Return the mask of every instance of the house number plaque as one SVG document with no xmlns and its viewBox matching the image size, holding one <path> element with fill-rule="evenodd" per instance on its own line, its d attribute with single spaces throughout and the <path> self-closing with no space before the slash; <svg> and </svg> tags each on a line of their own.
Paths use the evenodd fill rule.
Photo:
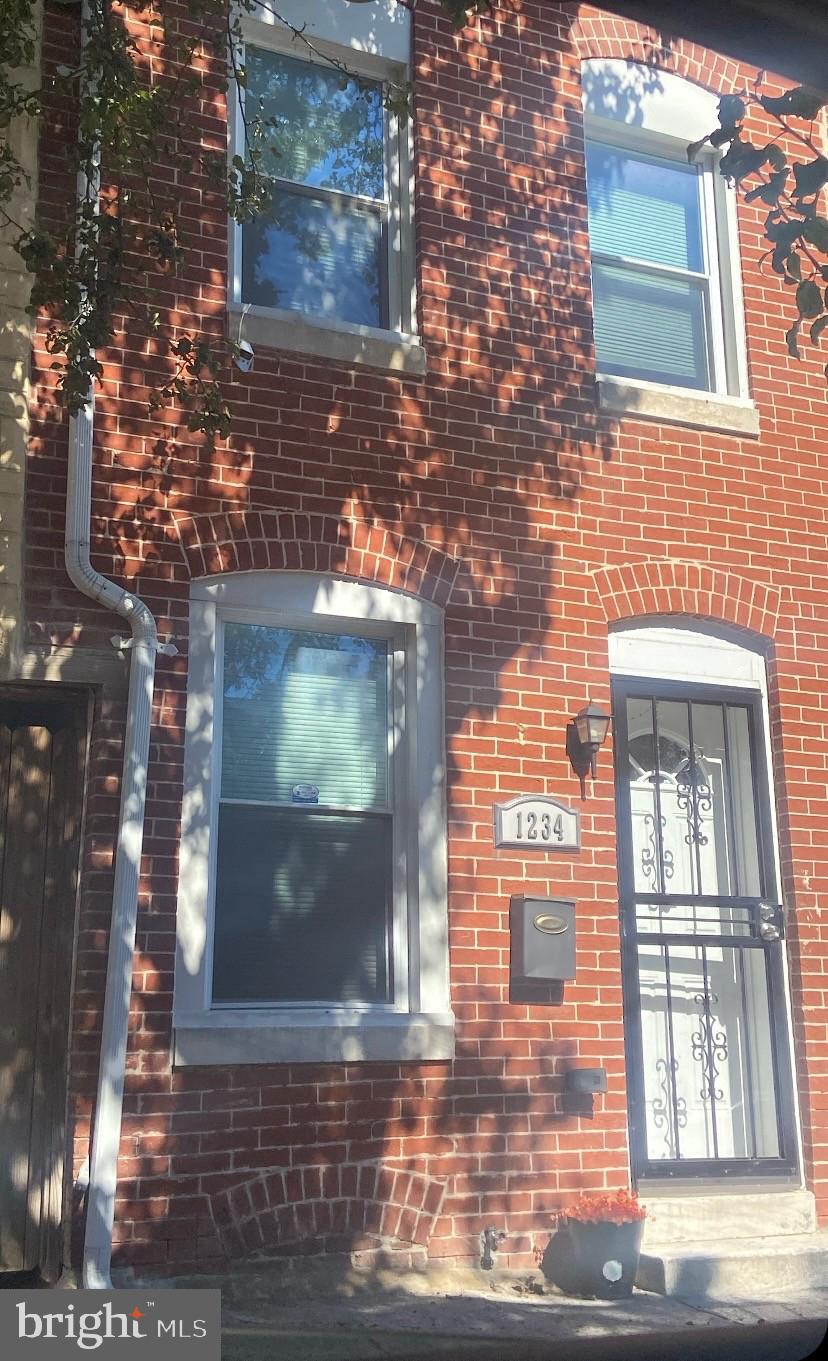
<svg viewBox="0 0 828 1361">
<path fill-rule="evenodd" d="M 494 806 L 494 846 L 547 851 L 576 851 L 580 849 L 580 818 L 578 812 L 550 797 L 539 795 L 524 795 Z"/>
</svg>

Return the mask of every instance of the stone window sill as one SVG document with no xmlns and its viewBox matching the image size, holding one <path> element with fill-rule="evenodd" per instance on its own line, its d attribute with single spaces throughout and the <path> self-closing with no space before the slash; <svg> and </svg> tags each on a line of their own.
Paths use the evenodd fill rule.
<svg viewBox="0 0 828 1361">
<path fill-rule="evenodd" d="M 426 352 L 416 338 L 363 326 L 350 326 L 344 323 L 318 321 L 298 313 L 234 304 L 228 308 L 230 336 L 248 341 L 253 346 L 325 358 L 348 365 L 358 365 L 392 373 L 421 377 L 426 373 Z"/>
<path fill-rule="evenodd" d="M 446 1060 L 454 1058 L 454 1016 L 450 1013 L 413 1013 L 298 1010 L 294 1011 L 228 1010 L 192 1015 L 181 1015 L 175 1018 L 175 1066 L 312 1062 L 413 1061 Z"/>
<path fill-rule="evenodd" d="M 752 437 L 760 433 L 759 416 L 754 404 L 747 399 L 697 392 L 693 390 L 647 383 L 628 379 L 598 375 L 597 380 L 599 408 L 608 413 Z"/>
</svg>

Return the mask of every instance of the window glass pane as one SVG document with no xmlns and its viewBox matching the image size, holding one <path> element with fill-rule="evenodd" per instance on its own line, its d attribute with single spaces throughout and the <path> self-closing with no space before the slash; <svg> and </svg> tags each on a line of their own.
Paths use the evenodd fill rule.
<svg viewBox="0 0 828 1361">
<path fill-rule="evenodd" d="M 225 626 L 221 796 L 226 799 L 290 803 L 296 799 L 296 786 L 309 785 L 318 792 L 318 803 L 368 808 L 384 806 L 389 802 L 388 747 L 387 648 L 385 641 L 228 622 Z M 313 789 L 303 796 L 314 798 Z"/>
<path fill-rule="evenodd" d="M 592 249 L 700 272 L 705 270 L 699 172 L 698 167 L 644 156 L 602 145 L 590 144 L 587 149 L 589 227 Z"/>
<path fill-rule="evenodd" d="M 601 372 L 698 389 L 710 390 L 705 319 L 705 284 L 659 276 L 626 266 L 611 266 L 593 262 L 594 327 L 598 367 Z"/>
<path fill-rule="evenodd" d="M 728 767 L 733 811 L 734 858 L 739 893 L 746 896 L 760 896 L 764 891 L 762 881 L 757 833 L 757 815 L 755 778 L 752 760 L 748 709 L 729 705 L 726 711 L 729 762 Z"/>
<path fill-rule="evenodd" d="M 223 805 L 219 817 L 213 980 L 213 1002 L 387 1002 L 390 988 L 388 961 L 391 909 L 391 818 L 387 815 L 332 815 L 308 809 L 279 809 Z"/>
<path fill-rule="evenodd" d="M 266 119 L 277 119 L 278 126 L 271 135 L 279 156 L 265 166 L 268 172 L 309 186 L 330 188 L 380 199 L 384 198 L 384 116 L 381 84 L 345 77 L 339 71 L 250 46 L 246 51 L 247 97 L 246 112 L 249 119 L 259 114 Z"/>
<path fill-rule="evenodd" d="M 259 306 L 279 308 L 376 327 L 385 326 L 382 258 L 383 224 L 377 213 L 356 208 L 349 200 L 328 202 L 289 192 L 276 191 L 267 211 L 242 227 L 242 300 Z"/>
</svg>

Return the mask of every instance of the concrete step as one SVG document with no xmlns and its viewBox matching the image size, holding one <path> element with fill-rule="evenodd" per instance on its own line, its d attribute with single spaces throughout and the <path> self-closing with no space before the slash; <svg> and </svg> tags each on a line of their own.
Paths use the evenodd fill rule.
<svg viewBox="0 0 828 1361">
<path fill-rule="evenodd" d="M 640 1193 L 649 1210 L 644 1235 L 644 1252 L 657 1251 L 666 1245 L 705 1240 L 716 1243 L 721 1239 L 750 1239 L 812 1233 L 816 1230 L 815 1203 L 813 1193 L 803 1188 L 743 1192 L 728 1188 L 706 1193 Z"/>
<path fill-rule="evenodd" d="M 643 1250 L 636 1283 L 639 1288 L 663 1295 L 713 1299 L 776 1298 L 782 1293 L 828 1286 L 828 1230 L 811 1233 L 727 1240 L 710 1233 L 707 1238 L 679 1244 L 647 1247 Z"/>
</svg>

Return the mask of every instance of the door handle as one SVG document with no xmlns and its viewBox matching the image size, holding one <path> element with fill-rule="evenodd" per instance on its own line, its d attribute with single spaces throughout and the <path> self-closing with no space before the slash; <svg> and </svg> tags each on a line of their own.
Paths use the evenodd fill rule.
<svg viewBox="0 0 828 1361">
<path fill-rule="evenodd" d="M 784 913 L 781 905 L 762 902 L 759 905 L 759 936 L 764 940 L 770 942 L 781 940 L 783 932 Z"/>
</svg>

